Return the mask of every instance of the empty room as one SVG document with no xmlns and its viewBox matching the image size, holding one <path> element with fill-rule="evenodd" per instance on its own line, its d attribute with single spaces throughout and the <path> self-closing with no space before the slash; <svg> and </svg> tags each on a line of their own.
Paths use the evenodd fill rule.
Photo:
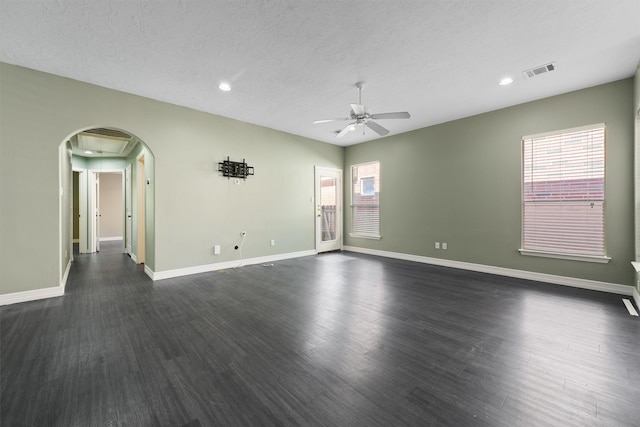
<svg viewBox="0 0 640 427">
<path fill-rule="evenodd" d="M 291 1 L 30 1 L 4 0 L 0 7 L 0 426 L 637 426 L 640 420 L 640 136 L 640 4 L 637 0 L 531 1 Z"/>
</svg>

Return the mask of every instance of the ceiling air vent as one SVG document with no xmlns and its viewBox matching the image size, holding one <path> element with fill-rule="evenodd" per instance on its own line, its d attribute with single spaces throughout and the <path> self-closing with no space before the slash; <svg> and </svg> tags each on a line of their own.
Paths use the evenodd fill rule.
<svg viewBox="0 0 640 427">
<path fill-rule="evenodd" d="M 533 68 L 528 70 L 523 71 L 523 75 L 528 78 L 532 78 L 545 73 L 553 71 L 557 68 L 555 62 L 553 62 Z"/>
</svg>

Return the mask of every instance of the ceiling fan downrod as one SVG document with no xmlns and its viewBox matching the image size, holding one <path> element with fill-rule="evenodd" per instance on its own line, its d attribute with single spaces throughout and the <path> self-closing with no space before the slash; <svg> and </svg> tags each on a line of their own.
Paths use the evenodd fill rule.
<svg viewBox="0 0 640 427">
<path fill-rule="evenodd" d="M 362 89 L 365 83 L 363 82 L 357 82 L 355 86 L 358 88 L 359 94 L 358 104 L 362 105 L 361 94 L 362 96 Z"/>
</svg>

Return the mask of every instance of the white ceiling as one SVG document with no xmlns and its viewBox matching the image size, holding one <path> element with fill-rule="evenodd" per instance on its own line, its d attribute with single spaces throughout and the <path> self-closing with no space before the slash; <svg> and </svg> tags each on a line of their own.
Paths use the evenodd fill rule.
<svg viewBox="0 0 640 427">
<path fill-rule="evenodd" d="M 360 0 L 338 1 L 306 0 L 108 1 L 2 0 L 0 4 L 0 61 L 15 64 L 340 145 L 350 145 L 379 137 L 373 132 L 351 132 L 341 139 L 334 138 L 343 123 L 311 124 L 314 120 L 348 116 L 350 103 L 358 102 L 354 83 L 364 80 L 363 103 L 373 112 L 410 111 L 411 119 L 379 121 L 394 134 L 632 76 L 640 59 L 640 0 L 446 0 L 424 1 Z M 521 71 L 554 61 L 558 70 L 527 80 Z M 226 94 L 216 89 L 219 81 L 230 81 L 234 89 Z M 507 74 L 516 80 L 508 87 L 496 83 Z"/>
</svg>

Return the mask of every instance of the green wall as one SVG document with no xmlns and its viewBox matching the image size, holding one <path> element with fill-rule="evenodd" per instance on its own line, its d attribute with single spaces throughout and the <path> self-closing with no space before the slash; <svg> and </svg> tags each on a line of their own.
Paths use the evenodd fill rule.
<svg viewBox="0 0 640 427">
<path fill-rule="evenodd" d="M 239 260 L 239 253 L 232 248 L 242 230 L 248 231 L 243 253 L 246 258 L 314 250 L 314 220 L 313 197 L 314 165 L 339 168 L 343 165 L 343 148 L 265 128 L 16 66 L 0 63 L 0 258 L 0 294 L 40 289 L 58 286 L 60 281 L 61 249 L 59 195 L 59 146 L 78 132 L 93 127 L 114 127 L 128 132 L 143 141 L 153 155 L 146 159 L 154 173 L 149 177 L 152 188 L 146 204 L 155 208 L 155 216 L 147 221 L 154 239 L 146 249 L 148 265 L 156 272 L 235 260 Z M 255 175 L 237 185 L 217 173 L 217 163 L 228 156 L 233 160 L 245 160 L 255 168 Z M 214 256 L 212 247 L 217 244 L 222 245 L 222 254 Z M 276 239 L 277 246 L 269 246 L 269 239 Z"/>
<path fill-rule="evenodd" d="M 238 260 L 240 254 L 233 250 L 241 231 L 248 231 L 242 254 L 247 258 L 314 250 L 313 166 L 345 169 L 345 183 L 349 183 L 349 165 L 375 160 L 382 162 L 381 241 L 345 238 L 345 245 L 622 284 L 633 284 L 633 275 L 629 262 L 634 258 L 633 171 L 634 95 L 639 91 L 632 78 L 345 148 L 32 70 L 0 63 L 0 295 L 58 286 L 65 261 L 60 255 L 70 242 L 64 235 L 71 228 L 63 224 L 72 209 L 60 208 L 59 185 L 72 187 L 68 167 L 60 164 L 61 144 L 78 132 L 93 127 L 112 127 L 124 130 L 144 142 L 151 155 L 146 157 L 145 174 L 150 181 L 147 202 L 146 265 L 156 272 Z M 520 256 L 520 136 L 602 122 L 607 124 L 607 194 L 606 225 L 609 265 Z M 216 164 L 228 156 L 233 160 L 246 159 L 256 175 L 236 183 L 219 175 Z M 450 249 L 435 251 L 433 242 L 447 242 Z M 350 210 L 345 208 L 345 231 L 350 229 Z M 213 245 L 222 245 L 222 254 L 213 256 Z M 268 245 L 271 238 L 277 241 L 275 248 Z"/>
<path fill-rule="evenodd" d="M 155 199 L 154 195 L 155 187 L 155 176 L 153 155 L 145 144 L 140 141 L 127 157 L 126 164 L 131 166 L 131 179 L 132 183 L 131 188 L 131 209 L 132 215 L 131 248 L 132 254 L 138 256 L 138 210 L 138 189 L 136 184 L 138 164 L 137 158 L 141 153 L 144 157 L 144 173 L 145 181 L 149 179 L 149 184 L 145 186 L 145 258 L 144 262 L 150 269 L 155 271 L 155 228 L 154 224 L 155 212 Z"/>
<path fill-rule="evenodd" d="M 73 232 L 72 225 L 73 189 L 73 181 L 71 144 L 68 140 L 59 145 L 59 189 L 60 187 L 58 217 L 66 219 L 60 223 L 59 256 L 60 261 L 58 283 L 62 282 L 66 271 L 68 270 L 73 255 L 72 242 L 72 236 Z M 32 236 L 26 236 L 26 238 L 37 244 L 37 239 Z M 46 215 L 45 211 L 40 213 Z"/>
<path fill-rule="evenodd" d="M 633 109 L 633 78 L 582 90 L 348 147 L 345 151 L 345 194 L 349 194 L 350 165 L 375 160 L 381 161 L 381 241 L 345 237 L 345 244 L 351 246 L 430 257 L 621 284 L 634 284 L 630 261 L 634 258 L 633 220 L 633 121 L 630 113 Z M 519 254 L 521 230 L 521 161 L 520 144 L 521 136 L 603 122 L 607 125 L 606 237 L 607 251 L 612 260 L 607 264 L 600 264 L 525 256 Z M 435 250 L 435 241 L 448 243 L 448 250 Z M 348 209 L 345 218 L 345 230 L 350 230 L 351 220 Z"/>
</svg>

